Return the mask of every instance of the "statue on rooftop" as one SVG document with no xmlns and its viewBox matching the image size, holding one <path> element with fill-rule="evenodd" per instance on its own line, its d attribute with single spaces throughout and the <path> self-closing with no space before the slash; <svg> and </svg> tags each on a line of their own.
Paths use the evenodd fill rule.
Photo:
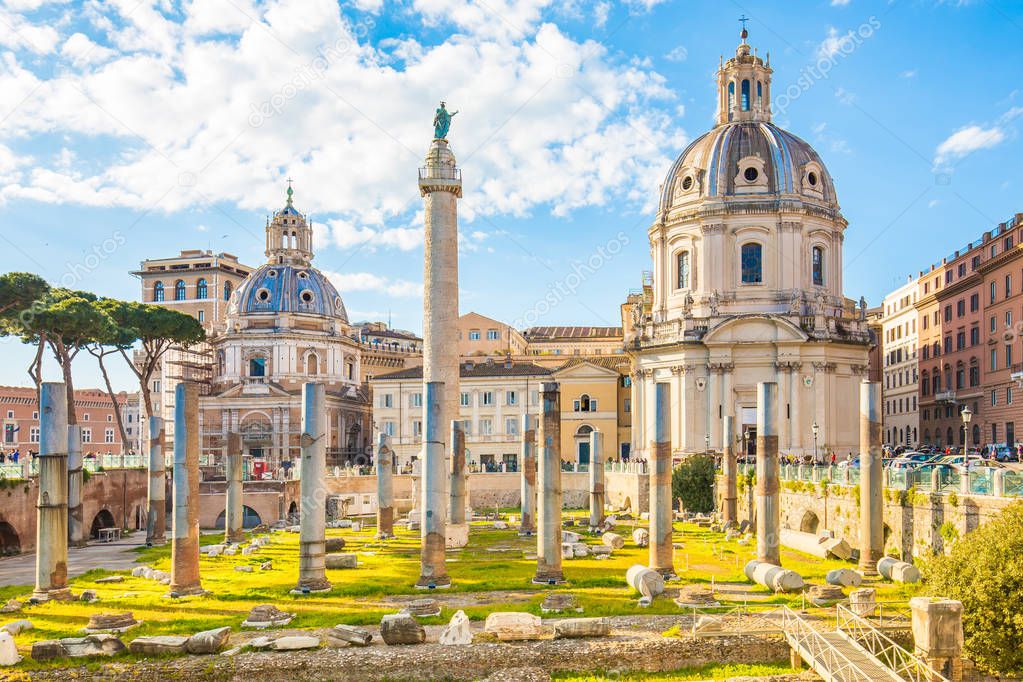
<svg viewBox="0 0 1023 682">
<path fill-rule="evenodd" d="M 445 139 L 450 127 L 452 118 L 459 111 L 449 112 L 446 108 L 446 103 L 442 100 L 439 107 L 436 111 L 433 123 L 435 131 L 434 139 Z"/>
</svg>

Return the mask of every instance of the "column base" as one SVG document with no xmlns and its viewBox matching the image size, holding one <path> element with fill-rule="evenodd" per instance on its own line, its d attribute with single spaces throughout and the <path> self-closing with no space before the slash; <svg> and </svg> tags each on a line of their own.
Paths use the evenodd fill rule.
<svg viewBox="0 0 1023 682">
<path fill-rule="evenodd" d="M 375 539 L 380 540 L 386 540 L 395 538 L 393 532 L 378 532 L 374 537 Z"/>
<path fill-rule="evenodd" d="M 88 542 L 85 540 L 78 541 L 69 541 L 68 546 L 70 548 L 76 548 L 74 549 L 84 548 L 88 546 Z"/>
<path fill-rule="evenodd" d="M 445 575 L 446 576 L 434 577 L 421 576 L 415 585 L 416 589 L 430 590 L 435 589 L 446 589 L 451 587 L 451 580 L 449 576 Z"/>
<path fill-rule="evenodd" d="M 655 571 L 660 574 L 665 581 L 675 580 L 679 580 L 679 575 L 675 571 L 673 567 L 669 568 L 651 568 Z"/>
<path fill-rule="evenodd" d="M 166 536 L 160 537 L 146 538 L 146 546 L 162 546 L 167 543 Z"/>
<path fill-rule="evenodd" d="M 50 589 L 34 590 L 32 594 L 32 599 L 39 602 L 52 601 L 73 601 L 75 598 L 70 589 L 71 588 L 58 588 L 56 589 Z"/>
<path fill-rule="evenodd" d="M 237 544 L 241 543 L 245 541 L 245 536 L 244 531 L 239 531 L 235 533 L 230 533 L 225 536 L 226 543 L 233 544 Z"/>
<path fill-rule="evenodd" d="M 302 582 L 300 582 L 296 588 L 290 590 L 289 594 L 298 596 L 315 593 L 324 593 L 329 592 L 332 588 L 332 584 L 325 579 Z"/>
<path fill-rule="evenodd" d="M 203 596 L 209 593 L 201 587 L 201 583 L 189 586 L 171 586 L 169 591 L 166 596 L 170 598 L 177 598 L 193 596 Z"/>
<path fill-rule="evenodd" d="M 536 530 L 532 528 L 520 528 L 517 534 L 521 537 L 530 537 L 535 536 Z"/>
<path fill-rule="evenodd" d="M 543 585 L 562 585 L 566 583 L 562 573 L 549 573 L 543 574 L 537 573 L 531 582 L 534 584 Z"/>
</svg>

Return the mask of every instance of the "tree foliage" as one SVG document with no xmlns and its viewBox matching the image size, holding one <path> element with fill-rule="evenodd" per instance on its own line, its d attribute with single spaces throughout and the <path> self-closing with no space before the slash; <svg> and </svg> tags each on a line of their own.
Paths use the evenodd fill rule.
<svg viewBox="0 0 1023 682">
<path fill-rule="evenodd" d="M 32 273 L 20 272 L 11 272 L 0 275 L 0 322 L 8 320 L 16 320 L 23 312 L 30 311 L 34 303 L 43 297 L 50 289 L 49 285 L 40 277 Z"/>
<path fill-rule="evenodd" d="M 100 298 L 94 302 L 94 306 L 110 321 L 110 325 L 105 325 L 97 331 L 86 348 L 97 360 L 105 384 L 108 397 L 112 405 L 116 421 L 124 448 L 127 450 L 130 442 L 128 438 L 121 411 L 109 375 L 105 360 L 108 355 L 125 351 L 131 348 L 138 339 L 139 331 L 131 327 L 123 326 L 118 322 L 124 318 L 123 309 L 133 304 L 110 298 Z"/>
<path fill-rule="evenodd" d="M 708 513 L 714 510 L 714 496 L 715 466 L 714 459 L 707 455 L 700 454 L 690 456 L 674 469 L 672 476 L 672 498 L 681 500 L 683 508 L 687 511 L 699 513 Z"/>
<path fill-rule="evenodd" d="M 954 545 L 948 556 L 937 556 L 925 562 L 924 571 L 930 594 L 958 600 L 963 603 L 964 646 L 966 654 L 980 666 L 1003 675 L 1018 676 L 1023 673 L 1023 611 L 1019 608 L 1023 600 L 1023 502 L 1016 502 L 990 521 L 974 530 Z"/>
</svg>

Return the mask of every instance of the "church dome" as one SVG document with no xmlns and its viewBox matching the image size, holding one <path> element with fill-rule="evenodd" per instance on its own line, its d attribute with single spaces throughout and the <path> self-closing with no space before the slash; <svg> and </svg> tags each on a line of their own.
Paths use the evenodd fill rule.
<svg viewBox="0 0 1023 682">
<path fill-rule="evenodd" d="M 322 273 L 315 268 L 273 263 L 263 265 L 249 275 L 238 288 L 232 298 L 228 311 L 229 315 L 277 314 L 282 313 L 307 314 L 336 318 L 347 324 L 348 318 L 342 299 L 336 289 Z"/>
<path fill-rule="evenodd" d="M 689 200 L 762 194 L 777 195 L 797 195 L 831 204 L 838 204 L 832 178 L 817 153 L 809 143 L 767 121 L 739 121 L 719 125 L 695 140 L 685 149 L 672 166 L 662 186 L 660 205 L 662 212 Z"/>
</svg>

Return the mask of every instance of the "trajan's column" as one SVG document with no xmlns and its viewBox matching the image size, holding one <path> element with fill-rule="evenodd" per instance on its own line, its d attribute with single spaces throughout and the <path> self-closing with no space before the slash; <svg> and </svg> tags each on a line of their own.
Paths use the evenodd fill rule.
<svg viewBox="0 0 1023 682">
<path fill-rule="evenodd" d="M 434 118 L 434 137 L 425 160 L 425 166 L 419 170 L 419 188 L 425 200 L 423 362 L 424 395 L 428 395 L 425 386 L 442 383 L 444 389 L 438 392 L 441 402 L 436 411 L 424 400 L 423 411 L 424 431 L 448 437 L 452 420 L 458 418 L 459 382 L 458 349 L 458 315 L 457 200 L 462 197 L 461 176 L 446 138 L 453 117 L 457 112 L 449 112 L 442 101 Z M 422 525 L 425 544 L 428 526 L 432 528 L 444 538 L 446 534 L 447 499 L 445 481 L 448 469 L 446 463 L 451 444 L 447 443 L 441 448 L 424 449 L 423 466 Z M 424 568 L 420 581 L 442 587 L 435 579 L 438 574 Z M 437 497 L 427 498 L 426 483 L 429 479 L 438 489 L 430 491 Z M 435 418 L 440 424 L 432 425 L 427 423 Z M 439 508 L 434 508 L 435 500 L 439 500 Z M 448 577 L 441 572 L 442 580 Z"/>
</svg>

